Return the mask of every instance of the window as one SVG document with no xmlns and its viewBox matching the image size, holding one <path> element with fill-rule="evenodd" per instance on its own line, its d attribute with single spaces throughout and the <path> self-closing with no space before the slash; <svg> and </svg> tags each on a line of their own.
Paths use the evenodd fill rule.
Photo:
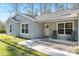
<svg viewBox="0 0 79 59">
<path fill-rule="evenodd" d="M 58 24 L 58 33 L 60 34 L 64 34 L 64 23 L 60 23 L 62 24 Z"/>
<path fill-rule="evenodd" d="M 70 23 L 59 23 L 58 26 L 58 34 L 71 34 L 73 30 L 73 26 L 71 25 L 73 25 L 71 21 Z"/>
<path fill-rule="evenodd" d="M 21 32 L 24 33 L 28 33 L 28 24 L 22 24 L 22 27 Z"/>
<path fill-rule="evenodd" d="M 72 23 L 66 23 L 65 26 L 65 34 L 71 34 L 72 32 Z"/>
<path fill-rule="evenodd" d="M 10 32 L 12 32 L 12 25 L 10 25 Z"/>
</svg>

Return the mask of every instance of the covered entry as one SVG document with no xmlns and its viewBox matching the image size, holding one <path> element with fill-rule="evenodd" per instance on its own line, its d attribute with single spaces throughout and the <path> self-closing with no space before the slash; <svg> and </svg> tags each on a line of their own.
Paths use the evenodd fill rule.
<svg viewBox="0 0 79 59">
<path fill-rule="evenodd" d="M 44 26 L 44 37 L 50 37 L 50 31 L 49 33 L 50 29 L 49 28 L 50 24 L 49 23 L 45 23 Z"/>
</svg>

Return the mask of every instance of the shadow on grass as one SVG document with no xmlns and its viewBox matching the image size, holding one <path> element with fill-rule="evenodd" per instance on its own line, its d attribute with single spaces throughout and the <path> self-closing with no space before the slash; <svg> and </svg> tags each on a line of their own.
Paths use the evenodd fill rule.
<svg viewBox="0 0 79 59">
<path fill-rule="evenodd" d="M 23 49 L 22 48 L 22 47 L 16 45 L 15 47 L 16 42 L 14 45 L 13 45 L 6 42 L 3 43 L 8 44 L 6 47 L 7 55 L 8 56 L 31 56 L 32 54 L 30 52 Z"/>
<path fill-rule="evenodd" d="M 7 51 L 8 52 L 8 56 L 26 56 L 31 55 L 27 53 L 27 54 L 23 51 L 11 46 L 7 46 L 6 52 Z"/>
<path fill-rule="evenodd" d="M 11 46 L 7 46 L 6 52 L 7 51 L 9 56 L 17 56 L 17 49 L 16 48 Z"/>
</svg>

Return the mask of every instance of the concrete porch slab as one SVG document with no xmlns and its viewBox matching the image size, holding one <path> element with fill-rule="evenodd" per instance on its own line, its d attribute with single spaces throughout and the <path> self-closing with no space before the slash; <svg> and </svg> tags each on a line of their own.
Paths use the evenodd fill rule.
<svg viewBox="0 0 79 59">
<path fill-rule="evenodd" d="M 78 55 L 74 54 L 63 51 L 56 49 L 53 48 L 49 46 L 42 44 L 41 41 L 30 40 L 26 40 L 17 44 L 22 45 L 23 45 L 27 47 L 38 51 L 41 52 L 45 53 L 51 56 L 76 56 Z"/>
<path fill-rule="evenodd" d="M 53 42 L 57 43 L 69 45 L 76 45 L 74 46 L 78 45 L 76 41 L 71 41 L 59 39 L 56 39 L 46 38 L 41 39 L 44 41 L 52 42 L 55 43 Z"/>
</svg>

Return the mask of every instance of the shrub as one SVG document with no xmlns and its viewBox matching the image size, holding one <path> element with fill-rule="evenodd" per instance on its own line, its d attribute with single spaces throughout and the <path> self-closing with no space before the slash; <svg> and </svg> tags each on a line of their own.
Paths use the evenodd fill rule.
<svg viewBox="0 0 79 59">
<path fill-rule="evenodd" d="M 6 33 L 6 30 L 2 29 L 0 29 L 0 33 Z"/>
</svg>

